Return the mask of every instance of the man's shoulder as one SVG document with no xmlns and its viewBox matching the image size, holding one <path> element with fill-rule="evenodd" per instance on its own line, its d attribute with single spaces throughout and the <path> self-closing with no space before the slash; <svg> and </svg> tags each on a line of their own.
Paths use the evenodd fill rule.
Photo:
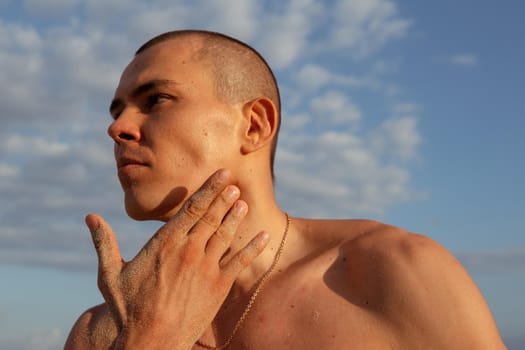
<svg viewBox="0 0 525 350">
<path fill-rule="evenodd" d="M 113 339 L 115 338 L 117 330 L 115 324 L 109 314 L 109 310 L 104 302 L 103 303 L 90 308 L 82 313 L 73 326 L 66 342 L 64 349 L 100 349 L 109 348 Z M 93 334 L 100 334 L 97 338 L 93 338 Z"/>
<path fill-rule="evenodd" d="M 338 259 L 343 262 L 348 278 L 362 278 L 367 281 L 356 281 L 362 286 L 370 283 L 370 288 L 387 288 L 390 295 L 397 292 L 403 293 L 410 288 L 427 284 L 431 285 L 435 283 L 472 283 L 459 261 L 449 251 L 436 241 L 424 235 L 413 233 L 398 227 L 372 220 L 324 220 L 311 222 L 312 227 L 318 227 L 318 239 L 331 242 L 325 246 L 337 249 Z"/>
<path fill-rule="evenodd" d="M 413 253 L 418 252 L 422 249 L 438 250 L 442 253 L 447 253 L 445 249 L 435 241 L 423 235 L 411 233 L 401 228 L 377 221 L 360 219 L 342 219 L 328 220 L 302 219 L 301 223 L 301 227 L 307 240 L 312 241 L 322 246 L 338 246 L 341 251 L 350 251 L 354 254 L 370 254 L 394 257 L 394 254 L 399 254 L 398 258 L 409 258 Z"/>
<path fill-rule="evenodd" d="M 452 253 L 434 239 L 424 235 L 410 232 L 398 227 L 378 222 L 369 222 L 364 225 L 368 228 L 361 233 L 342 240 L 339 246 L 340 254 L 346 255 L 348 262 L 366 270 L 372 275 L 378 276 L 375 280 L 378 284 L 388 288 L 390 296 L 398 292 L 405 296 L 413 288 L 420 290 L 427 288 L 432 290 L 427 296 L 437 293 L 444 288 L 453 287 L 447 291 L 455 290 L 463 294 L 465 285 L 469 289 L 475 289 L 472 280 L 464 268 Z"/>
<path fill-rule="evenodd" d="M 407 263 L 414 267 L 421 267 L 428 263 L 432 263 L 437 260 L 441 261 L 441 257 L 453 258 L 449 252 L 441 245 L 436 241 L 424 235 L 410 232 L 398 227 L 375 221 L 360 220 L 360 224 L 363 228 L 357 233 L 351 233 L 345 238 L 345 230 L 340 231 L 341 239 L 340 246 L 341 252 L 346 252 L 353 255 L 361 256 L 367 259 L 373 259 L 379 262 L 383 262 L 392 267 Z"/>
<path fill-rule="evenodd" d="M 304 230 L 306 239 L 310 244 L 312 251 L 323 252 L 332 257 L 333 263 L 329 268 L 331 272 L 337 272 L 339 281 L 344 281 L 351 286 L 352 293 L 360 294 L 377 301 L 378 305 L 390 302 L 389 298 L 425 284 L 431 284 L 444 276 L 435 276 L 438 271 L 453 275 L 459 275 L 458 279 L 468 278 L 458 261 L 442 246 L 430 238 L 420 234 L 412 233 L 398 227 L 371 220 L 304 220 L 301 225 L 309 229 Z M 354 296 L 359 299 L 358 295 Z"/>
<path fill-rule="evenodd" d="M 336 258 L 325 275 L 324 281 L 329 288 L 363 310 L 370 311 L 393 328 L 400 343 L 412 348 L 423 348 L 430 343 L 436 348 L 449 348 L 464 345 L 468 348 L 501 348 L 501 343 L 493 319 L 483 298 L 473 281 L 457 259 L 446 249 L 436 241 L 426 236 L 409 232 L 400 228 L 379 222 L 364 220 L 327 220 L 323 222 L 311 221 L 309 226 L 318 228 L 318 235 L 327 234 L 332 243 Z M 482 339 L 478 337 L 481 331 L 487 335 Z"/>
</svg>

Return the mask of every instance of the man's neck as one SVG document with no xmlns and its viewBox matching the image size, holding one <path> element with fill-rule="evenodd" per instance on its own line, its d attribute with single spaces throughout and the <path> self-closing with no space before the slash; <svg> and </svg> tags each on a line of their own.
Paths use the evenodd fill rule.
<svg viewBox="0 0 525 350">
<path fill-rule="evenodd" d="M 275 259 L 276 254 L 279 250 L 287 224 L 287 219 L 286 214 L 276 207 L 270 215 L 267 210 L 265 215 L 260 215 L 250 207 L 248 214 L 241 224 L 236 234 L 233 239 L 230 250 L 223 260 L 228 261 L 244 247 L 259 233 L 263 231 L 267 232 L 270 236 L 270 241 L 262 252 L 237 278 L 234 285 L 236 292 L 241 294 L 248 293 L 257 282 L 265 273 L 270 267 Z"/>
</svg>

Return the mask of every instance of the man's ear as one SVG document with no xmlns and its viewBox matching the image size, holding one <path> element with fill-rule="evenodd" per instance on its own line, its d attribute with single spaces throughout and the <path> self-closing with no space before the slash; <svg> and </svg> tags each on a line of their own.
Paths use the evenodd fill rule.
<svg viewBox="0 0 525 350">
<path fill-rule="evenodd" d="M 269 98 L 261 97 L 246 103 L 243 108 L 243 114 L 245 121 L 243 133 L 243 140 L 241 150 L 243 154 L 247 154 L 271 144 L 276 132 L 278 123 L 278 117 L 276 108 L 274 104 Z"/>
</svg>

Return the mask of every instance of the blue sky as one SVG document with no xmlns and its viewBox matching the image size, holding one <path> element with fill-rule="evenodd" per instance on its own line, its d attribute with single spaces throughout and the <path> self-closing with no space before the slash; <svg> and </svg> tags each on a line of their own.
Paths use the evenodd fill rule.
<svg viewBox="0 0 525 350">
<path fill-rule="evenodd" d="M 288 1 L 209 1 L 155 0 L 150 2 L 110 0 L 5 0 L 0 3 L 0 197 L 0 349 L 59 349 L 75 319 L 83 310 L 101 300 L 96 287 L 96 259 L 83 219 L 87 212 L 98 211 L 115 227 L 127 258 L 132 256 L 159 224 L 136 223 L 126 218 L 112 160 L 111 142 L 104 132 L 109 122 L 107 107 L 121 71 L 137 48 L 151 36 L 171 29 L 200 28 L 225 32 L 256 46 L 274 67 L 283 95 L 283 124 L 276 166 L 278 199 L 284 209 L 297 216 L 338 217 L 367 217 L 391 223 L 429 236 L 443 244 L 463 262 L 486 297 L 509 349 L 524 349 L 525 300 L 525 168 L 524 164 L 525 96 L 524 3 L 517 0 L 499 2 L 447 0 L 436 2 L 378 0 Z"/>
</svg>

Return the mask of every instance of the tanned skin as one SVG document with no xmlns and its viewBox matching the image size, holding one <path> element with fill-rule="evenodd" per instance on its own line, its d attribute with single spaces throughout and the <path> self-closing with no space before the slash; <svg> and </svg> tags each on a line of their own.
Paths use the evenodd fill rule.
<svg viewBox="0 0 525 350">
<path fill-rule="evenodd" d="M 86 218 L 99 257 L 99 288 L 106 302 L 83 312 L 71 331 L 64 349 L 163 349 L 178 350 L 203 349 L 195 343 L 199 340 L 212 345 L 221 345 L 226 341 L 245 308 L 257 281 L 272 264 L 286 225 L 286 217 L 275 201 L 269 158 L 279 116 L 274 103 L 264 96 L 239 103 L 229 103 L 218 97 L 208 68 L 194 59 L 194 53 L 205 43 L 198 34 L 160 42 L 139 53 L 124 71 L 111 106 L 114 119 L 108 132 L 115 142 L 115 155 L 128 213 L 133 219 L 166 221 L 131 262 L 122 260 L 114 232 L 100 215 L 92 214 Z M 285 247 L 278 265 L 228 348 L 259 350 L 310 349 L 315 350 L 370 349 L 505 349 L 489 309 L 478 289 L 459 262 L 444 248 L 429 238 L 378 222 L 363 220 L 315 220 L 292 217 Z"/>
</svg>

